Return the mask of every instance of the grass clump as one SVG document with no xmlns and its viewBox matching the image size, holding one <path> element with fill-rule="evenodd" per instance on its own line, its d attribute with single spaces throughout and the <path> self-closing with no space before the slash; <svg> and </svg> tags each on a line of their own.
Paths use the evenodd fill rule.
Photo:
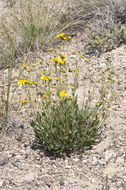
<svg viewBox="0 0 126 190">
<path fill-rule="evenodd" d="M 71 100 L 67 99 L 62 99 L 58 105 L 53 105 L 40 113 L 37 114 L 36 121 L 32 121 L 32 126 L 34 129 L 37 142 L 43 146 L 46 150 L 62 155 L 68 155 L 72 153 L 77 151 L 81 151 L 86 149 L 90 149 L 92 144 L 94 143 L 98 135 L 98 132 L 101 126 L 100 127 L 101 120 L 105 119 L 106 114 L 104 109 L 102 116 L 99 116 L 98 109 L 98 107 L 93 107 L 92 110 L 89 106 L 89 100 L 87 100 L 87 102 L 85 106 L 80 110 L 78 105 L 77 102 L 76 98 Z"/>
</svg>

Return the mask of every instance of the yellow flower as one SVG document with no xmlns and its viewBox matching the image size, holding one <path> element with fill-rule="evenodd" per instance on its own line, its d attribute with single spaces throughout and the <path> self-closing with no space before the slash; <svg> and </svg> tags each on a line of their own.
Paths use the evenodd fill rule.
<svg viewBox="0 0 126 190">
<path fill-rule="evenodd" d="M 57 61 L 61 64 L 63 64 L 67 61 L 65 60 L 59 59 L 59 61 Z"/>
<path fill-rule="evenodd" d="M 27 68 L 27 65 L 25 64 L 22 66 L 25 68 Z"/>
<path fill-rule="evenodd" d="M 66 59 L 66 56 L 63 54 L 61 54 L 61 57 L 64 59 Z"/>
<path fill-rule="evenodd" d="M 19 79 L 18 84 L 22 85 L 27 83 L 27 80 L 20 80 Z"/>
<path fill-rule="evenodd" d="M 42 60 L 39 60 L 39 63 L 42 63 Z"/>
<path fill-rule="evenodd" d="M 108 76 L 111 76 L 111 73 L 108 73 Z"/>
<path fill-rule="evenodd" d="M 22 104 L 26 104 L 27 103 L 27 99 L 23 99 L 22 101 L 21 99 Z"/>
<path fill-rule="evenodd" d="M 48 104 L 50 101 L 51 100 L 47 100 Z"/>
<path fill-rule="evenodd" d="M 60 97 L 67 97 L 67 92 L 66 94 L 65 90 L 62 90 L 59 94 Z"/>
<path fill-rule="evenodd" d="M 110 62 L 112 62 L 112 59 L 109 59 Z"/>
<path fill-rule="evenodd" d="M 59 79 L 60 78 L 56 77 L 56 81 L 59 81 Z"/>
<path fill-rule="evenodd" d="M 48 77 L 44 75 L 43 75 L 39 78 L 45 81 L 49 80 L 48 79 Z"/>
<path fill-rule="evenodd" d="M 38 81 L 36 81 L 33 83 L 37 86 L 38 85 Z"/>
<path fill-rule="evenodd" d="M 68 36 L 68 39 L 71 39 L 71 36 Z"/>
<path fill-rule="evenodd" d="M 77 53 L 76 52 L 76 50 L 73 50 L 73 54 Z"/>
<path fill-rule="evenodd" d="M 106 62 L 106 66 L 107 65 L 110 63 Z"/>
<path fill-rule="evenodd" d="M 47 79 L 51 81 L 53 79 L 51 77 L 47 77 L 49 78 Z"/>
<path fill-rule="evenodd" d="M 65 33 L 61 33 L 57 35 L 57 38 L 64 37 Z"/>
<path fill-rule="evenodd" d="M 52 48 L 47 49 L 50 51 L 52 51 Z"/>
<path fill-rule="evenodd" d="M 46 98 L 48 96 L 45 94 L 41 97 Z"/>
<path fill-rule="evenodd" d="M 33 64 L 31 65 L 34 67 L 37 65 Z"/>
<path fill-rule="evenodd" d="M 51 60 L 55 62 L 55 63 L 59 62 L 59 59 L 61 58 L 56 57 Z"/>
<path fill-rule="evenodd" d="M 45 64 L 50 65 L 50 63 L 48 62 Z"/>
<path fill-rule="evenodd" d="M 68 37 L 64 37 L 64 40 L 68 39 L 66 38 Z"/>
</svg>

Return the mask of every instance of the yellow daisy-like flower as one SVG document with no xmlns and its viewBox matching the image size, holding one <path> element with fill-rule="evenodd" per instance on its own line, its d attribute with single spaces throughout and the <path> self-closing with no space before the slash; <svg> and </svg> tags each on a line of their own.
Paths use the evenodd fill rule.
<svg viewBox="0 0 126 190">
<path fill-rule="evenodd" d="M 59 94 L 60 97 L 67 97 L 67 92 L 66 94 L 65 90 L 62 90 Z"/>
<path fill-rule="evenodd" d="M 25 68 L 27 68 L 27 65 L 25 64 L 22 66 Z"/>
<path fill-rule="evenodd" d="M 57 38 L 64 37 L 65 33 L 61 33 L 57 35 Z"/>
<path fill-rule="evenodd" d="M 21 99 L 22 104 L 26 104 L 27 103 L 27 99 L 23 99 L 22 101 Z"/>
<path fill-rule="evenodd" d="M 63 54 L 61 54 L 61 57 L 64 59 L 66 59 L 66 56 Z"/>
<path fill-rule="evenodd" d="M 20 80 L 19 79 L 18 84 L 22 85 L 27 83 L 27 80 Z"/>
<path fill-rule="evenodd" d="M 36 81 L 33 83 L 37 86 L 38 85 L 38 81 Z"/>
<path fill-rule="evenodd" d="M 50 51 L 52 51 L 52 48 L 47 49 Z"/>
<path fill-rule="evenodd" d="M 110 62 L 112 62 L 112 59 L 109 59 Z"/>
<path fill-rule="evenodd" d="M 64 40 L 67 40 L 67 37 L 64 37 Z"/>
<path fill-rule="evenodd" d="M 108 73 L 108 76 L 111 76 L 111 73 Z"/>
<path fill-rule="evenodd" d="M 48 96 L 45 94 L 41 97 L 46 98 Z"/>
<path fill-rule="evenodd" d="M 43 75 L 39 78 L 45 81 L 49 80 L 48 79 L 48 77 L 44 75 Z"/>
<path fill-rule="evenodd" d="M 60 58 L 56 57 L 51 60 L 55 62 L 55 63 L 59 62 Z"/>
<path fill-rule="evenodd" d="M 71 39 L 71 36 L 68 36 L 68 39 Z"/>
<path fill-rule="evenodd" d="M 62 64 L 63 64 L 67 61 L 65 60 L 59 59 L 59 63 Z"/>
<path fill-rule="evenodd" d="M 73 54 L 77 53 L 76 52 L 76 50 L 73 50 Z"/>
<path fill-rule="evenodd" d="M 51 81 L 53 79 L 50 77 L 48 77 L 48 80 Z"/>
<path fill-rule="evenodd" d="M 45 64 L 50 65 L 50 63 L 48 62 Z"/>
<path fill-rule="evenodd" d="M 59 81 L 59 79 L 60 78 L 56 77 L 56 81 Z"/>
</svg>

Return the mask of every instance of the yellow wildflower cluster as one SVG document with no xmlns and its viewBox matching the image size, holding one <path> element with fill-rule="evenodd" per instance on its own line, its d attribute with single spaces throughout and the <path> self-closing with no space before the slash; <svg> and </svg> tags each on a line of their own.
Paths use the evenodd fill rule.
<svg viewBox="0 0 126 190">
<path fill-rule="evenodd" d="M 67 60 L 63 60 L 60 58 L 56 57 L 51 60 L 54 61 L 56 63 L 64 64 L 66 61 Z"/>
<path fill-rule="evenodd" d="M 61 38 L 64 37 L 65 33 L 61 33 L 57 35 L 57 38 Z"/>
</svg>

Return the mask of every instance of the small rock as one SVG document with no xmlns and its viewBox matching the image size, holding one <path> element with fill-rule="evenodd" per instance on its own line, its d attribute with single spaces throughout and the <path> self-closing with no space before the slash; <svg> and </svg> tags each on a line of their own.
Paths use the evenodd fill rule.
<svg viewBox="0 0 126 190">
<path fill-rule="evenodd" d="M 93 161 L 92 164 L 95 165 L 97 164 L 97 159 L 94 155 L 93 157 Z"/>
<path fill-rule="evenodd" d="M 2 187 L 3 186 L 3 182 L 1 180 L 0 182 L 0 187 Z"/>
<path fill-rule="evenodd" d="M 0 166 L 2 166 L 8 163 L 8 155 L 5 153 L 0 153 Z"/>
</svg>

